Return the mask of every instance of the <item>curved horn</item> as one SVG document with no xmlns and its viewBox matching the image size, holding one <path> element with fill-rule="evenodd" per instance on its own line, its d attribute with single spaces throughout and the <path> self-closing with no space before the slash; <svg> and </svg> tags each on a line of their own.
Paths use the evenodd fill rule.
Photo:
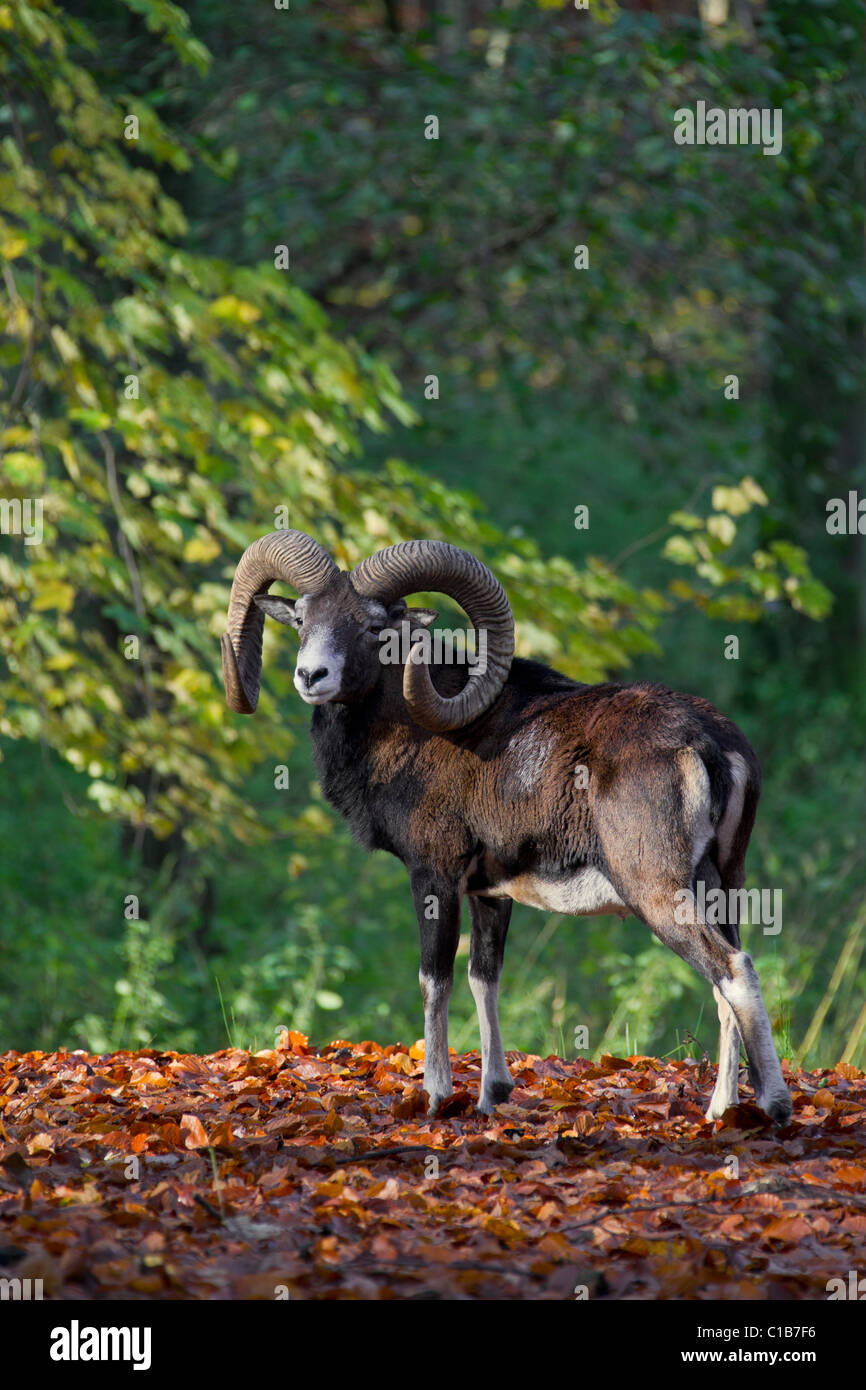
<svg viewBox="0 0 866 1390">
<path fill-rule="evenodd" d="M 486 671 L 472 671 L 463 690 L 452 698 L 443 697 L 434 689 L 427 665 L 406 661 L 402 687 L 410 714 L 420 725 L 439 732 L 460 728 L 483 713 L 494 701 L 507 679 L 514 650 L 514 624 L 510 605 L 501 585 L 488 568 L 470 553 L 442 541 L 421 540 L 399 543 L 381 550 L 362 562 L 350 574 L 351 583 L 360 594 L 388 603 L 417 591 L 436 591 L 452 597 L 465 611 L 476 630 L 487 631 Z"/>
<path fill-rule="evenodd" d="M 228 707 L 239 713 L 253 713 L 257 705 L 260 686 L 264 614 L 254 603 L 255 596 L 266 593 L 273 580 L 283 580 L 301 595 L 321 591 L 338 571 L 332 559 L 319 544 L 302 532 L 291 530 L 273 531 L 258 539 L 247 548 L 239 560 L 233 580 L 227 620 L 228 630 L 222 639 L 223 674 Z"/>
</svg>

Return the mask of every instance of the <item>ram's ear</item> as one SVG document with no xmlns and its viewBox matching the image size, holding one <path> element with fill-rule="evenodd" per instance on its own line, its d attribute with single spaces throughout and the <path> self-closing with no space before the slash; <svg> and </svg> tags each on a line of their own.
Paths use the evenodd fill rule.
<svg viewBox="0 0 866 1390">
<path fill-rule="evenodd" d="M 256 606 L 266 614 L 283 624 L 298 628 L 298 620 L 295 614 L 295 601 L 272 595 L 255 595 L 254 600 Z"/>
<path fill-rule="evenodd" d="M 424 608 L 407 608 L 407 616 L 413 626 L 427 627 L 431 626 L 438 616 L 438 611 Z"/>
</svg>

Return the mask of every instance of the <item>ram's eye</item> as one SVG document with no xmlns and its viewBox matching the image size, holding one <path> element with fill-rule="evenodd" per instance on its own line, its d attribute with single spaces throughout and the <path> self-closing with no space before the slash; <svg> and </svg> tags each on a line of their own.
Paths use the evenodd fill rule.
<svg viewBox="0 0 866 1390">
<path fill-rule="evenodd" d="M 374 623 L 369 626 L 368 632 L 373 635 L 379 635 L 384 629 L 384 623 Z"/>
</svg>

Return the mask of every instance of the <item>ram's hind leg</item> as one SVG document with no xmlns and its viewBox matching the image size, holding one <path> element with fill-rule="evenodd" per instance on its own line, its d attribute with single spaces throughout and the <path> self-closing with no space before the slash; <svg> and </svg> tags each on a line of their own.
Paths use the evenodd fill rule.
<svg viewBox="0 0 866 1390">
<path fill-rule="evenodd" d="M 602 847 L 620 897 L 653 931 L 655 935 L 709 980 L 730 1010 L 745 1045 L 758 1105 L 780 1124 L 790 1117 L 792 1105 L 772 1039 L 770 1024 L 752 961 L 739 947 L 739 936 L 728 938 L 720 926 L 705 920 L 692 888 L 698 866 L 707 863 L 704 853 L 714 837 L 710 816 L 710 784 L 706 768 L 694 750 L 682 749 L 676 754 L 676 767 L 666 755 L 619 767 L 615 779 L 597 796 L 596 815 Z M 734 851 L 726 843 L 723 867 L 725 887 L 738 870 L 727 867 L 730 859 L 742 860 L 751 824 L 745 813 L 736 831 Z M 734 1062 L 734 1031 L 723 1017 L 723 1053 L 720 1061 L 729 1085 Z M 751 817 L 757 793 L 752 794 Z"/>
<path fill-rule="evenodd" d="M 659 938 L 709 980 L 731 1012 L 745 1045 L 757 1103 L 776 1123 L 784 1123 L 791 1116 L 792 1104 L 772 1039 L 771 1027 L 751 958 L 728 941 L 718 925 L 707 923 L 691 890 L 671 886 L 652 889 L 633 907 Z M 729 1086 L 735 1055 L 733 1047 L 734 1031 L 722 1018 L 724 1052 L 720 1058 L 720 1073 L 725 1066 Z"/>
<path fill-rule="evenodd" d="M 481 1087 L 478 1108 L 483 1113 L 490 1113 L 497 1104 L 508 1100 L 514 1085 L 505 1058 L 498 1020 L 498 987 L 503 961 L 506 936 L 512 908 L 512 900 L 469 896 L 472 925 L 469 970 L 469 984 L 477 1008 L 481 1041 L 482 1069 Z"/>
<path fill-rule="evenodd" d="M 713 993 L 716 1001 L 720 1026 L 719 1057 L 716 1084 L 706 1114 L 707 1119 L 713 1120 L 721 1116 L 726 1109 L 738 1103 L 738 1088 L 740 1036 L 733 1010 L 717 985 L 713 983 Z M 718 868 L 709 857 L 705 855 L 695 872 L 695 886 L 703 882 L 705 895 L 721 886 L 722 882 Z M 740 948 L 738 923 L 720 924 L 719 928 L 730 945 L 736 950 Z"/>
</svg>

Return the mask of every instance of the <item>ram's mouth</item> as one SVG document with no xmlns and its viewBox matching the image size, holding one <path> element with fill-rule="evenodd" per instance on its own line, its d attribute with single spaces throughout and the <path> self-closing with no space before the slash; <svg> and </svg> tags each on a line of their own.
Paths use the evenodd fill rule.
<svg viewBox="0 0 866 1390">
<path fill-rule="evenodd" d="M 317 689 L 314 691 L 307 691 L 295 686 L 303 701 L 309 705 L 316 706 L 330 702 L 339 692 L 339 687 L 335 685 L 324 688 Z"/>
</svg>

